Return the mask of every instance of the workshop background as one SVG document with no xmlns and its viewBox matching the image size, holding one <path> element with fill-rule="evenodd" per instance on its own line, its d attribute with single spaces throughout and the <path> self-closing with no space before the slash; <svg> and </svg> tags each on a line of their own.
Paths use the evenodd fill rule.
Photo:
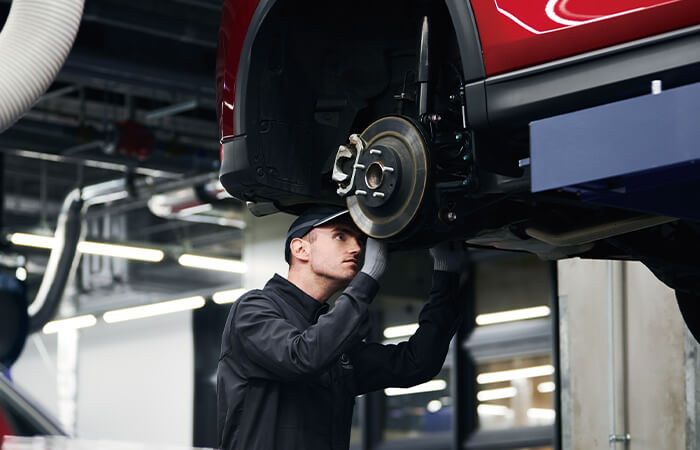
<svg viewBox="0 0 700 450">
<path fill-rule="evenodd" d="M 145 443 L 152 446 L 216 447 L 215 374 L 222 328 L 231 303 L 246 289 L 260 287 L 275 272 L 286 275 L 283 253 L 283 235 L 294 217 L 281 213 L 261 218 L 252 217 L 243 203 L 230 197 L 218 183 L 219 157 L 214 78 L 221 0 L 88 0 L 74 46 L 53 84 L 24 117 L 0 135 L 0 173 L 2 177 L 2 277 L 21 280 L 29 302 L 39 294 L 64 203 L 76 188 L 95 187 L 101 195 L 83 214 L 86 242 L 127 245 L 157 251 L 153 261 L 103 255 L 102 248 L 78 247 L 80 265 L 68 281 L 56 319 L 81 318 L 31 333 L 7 377 L 39 407 L 55 418 L 66 433 L 79 439 Z M 463 276 L 462 295 L 468 311 L 440 374 L 430 382 L 411 389 L 389 389 L 358 398 L 352 429 L 352 449 L 581 449 L 626 448 L 644 450 L 700 448 L 700 360 L 698 346 L 683 323 L 673 293 L 639 263 L 571 259 L 552 262 L 525 254 L 493 250 L 473 250 Z M 430 287 L 431 262 L 426 249 L 393 253 L 380 293 L 372 306 L 373 340 L 397 343 L 411 334 Z M 125 317 L 123 309 L 177 300 L 173 307 Z M 11 1 L 0 1 L 0 18 L 7 18 Z"/>
</svg>

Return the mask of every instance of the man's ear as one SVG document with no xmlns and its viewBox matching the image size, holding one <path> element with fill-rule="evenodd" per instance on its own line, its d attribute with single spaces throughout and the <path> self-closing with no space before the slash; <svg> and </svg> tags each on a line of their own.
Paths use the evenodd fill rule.
<svg viewBox="0 0 700 450">
<path fill-rule="evenodd" d="M 310 246 L 309 242 L 303 239 L 299 238 L 294 238 L 290 243 L 290 250 L 292 257 L 293 257 L 302 261 L 308 261 L 310 256 Z"/>
</svg>

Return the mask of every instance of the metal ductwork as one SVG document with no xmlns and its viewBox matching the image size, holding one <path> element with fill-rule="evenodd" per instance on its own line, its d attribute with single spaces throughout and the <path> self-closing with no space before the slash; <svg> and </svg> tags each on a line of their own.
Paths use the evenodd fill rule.
<svg viewBox="0 0 700 450">
<path fill-rule="evenodd" d="M 152 214 L 165 219 L 173 219 L 203 223 L 209 223 L 218 225 L 244 229 L 246 224 L 243 217 L 244 204 L 229 195 L 219 181 L 215 180 L 210 182 L 155 195 L 148 200 L 148 207 Z"/>
<path fill-rule="evenodd" d="M 10 11 L 0 36 L 0 81 L 0 132 L 4 131 L 23 115 L 46 90 L 53 81 L 66 59 L 75 39 L 83 12 L 84 0 L 13 0 Z"/>
</svg>

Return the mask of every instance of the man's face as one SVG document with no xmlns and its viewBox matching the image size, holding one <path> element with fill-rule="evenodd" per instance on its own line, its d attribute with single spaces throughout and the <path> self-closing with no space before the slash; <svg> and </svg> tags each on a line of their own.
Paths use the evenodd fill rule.
<svg viewBox="0 0 700 450">
<path fill-rule="evenodd" d="M 310 243 L 310 267 L 315 274 L 339 281 L 350 282 L 360 269 L 360 259 L 365 237 L 355 226 L 344 222 L 339 222 L 317 227 L 304 238 Z"/>
</svg>

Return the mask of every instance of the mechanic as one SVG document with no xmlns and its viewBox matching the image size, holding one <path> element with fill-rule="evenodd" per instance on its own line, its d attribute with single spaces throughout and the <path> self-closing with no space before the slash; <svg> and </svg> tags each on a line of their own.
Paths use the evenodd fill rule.
<svg viewBox="0 0 700 450">
<path fill-rule="evenodd" d="M 379 288 L 378 281 L 385 269 L 388 251 L 384 243 L 364 236 L 352 223 L 347 210 L 326 206 L 316 206 L 301 214 L 289 228 L 286 240 L 285 257 L 290 266 L 287 279 L 276 274 L 261 290 L 253 290 L 243 295 L 231 307 L 223 335 L 217 378 L 219 448 L 228 450 L 348 449 L 355 396 L 390 386 L 407 387 L 428 381 L 440 371 L 461 315 L 458 294 L 458 272 L 465 254 L 461 247 L 445 242 L 430 250 L 434 263 L 433 279 L 429 302 L 421 310 L 417 332 L 406 342 L 394 346 L 363 342 L 368 326 L 368 308 Z M 328 298 L 344 288 L 329 312 Z M 364 246 L 364 263 L 360 266 Z"/>
</svg>

